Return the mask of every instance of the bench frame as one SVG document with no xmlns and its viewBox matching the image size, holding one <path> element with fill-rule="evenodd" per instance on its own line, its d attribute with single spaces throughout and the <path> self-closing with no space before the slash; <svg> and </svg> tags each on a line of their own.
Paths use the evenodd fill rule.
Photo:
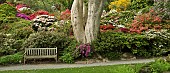
<svg viewBox="0 0 170 73">
<path fill-rule="evenodd" d="M 56 61 L 57 62 L 58 55 L 57 50 L 57 48 L 25 48 L 24 59 L 24 65 L 27 59 L 34 59 L 47 58 L 54 58 Z"/>
</svg>

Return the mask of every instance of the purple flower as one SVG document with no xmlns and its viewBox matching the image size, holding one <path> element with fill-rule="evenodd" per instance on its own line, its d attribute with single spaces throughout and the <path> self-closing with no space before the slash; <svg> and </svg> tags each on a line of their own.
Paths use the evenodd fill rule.
<svg viewBox="0 0 170 73">
<path fill-rule="evenodd" d="M 79 45 L 78 49 L 79 48 L 82 55 L 88 57 L 88 56 L 91 51 L 91 49 L 90 44 L 83 44 Z"/>
<path fill-rule="evenodd" d="M 89 54 L 91 50 L 91 49 L 90 45 L 87 45 L 85 57 L 86 55 L 86 58 Z"/>
<path fill-rule="evenodd" d="M 30 18 L 25 14 L 19 13 L 18 12 L 16 16 L 22 18 L 27 19 L 25 20 L 30 20 Z"/>
</svg>

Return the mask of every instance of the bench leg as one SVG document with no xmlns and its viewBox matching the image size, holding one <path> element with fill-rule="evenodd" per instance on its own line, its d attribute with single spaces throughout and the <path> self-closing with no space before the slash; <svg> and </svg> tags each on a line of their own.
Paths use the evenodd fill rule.
<svg viewBox="0 0 170 73">
<path fill-rule="evenodd" d="M 57 64 L 58 61 L 57 58 L 55 58 Z"/>
<path fill-rule="evenodd" d="M 26 60 L 24 57 L 24 65 L 26 61 Z"/>
</svg>

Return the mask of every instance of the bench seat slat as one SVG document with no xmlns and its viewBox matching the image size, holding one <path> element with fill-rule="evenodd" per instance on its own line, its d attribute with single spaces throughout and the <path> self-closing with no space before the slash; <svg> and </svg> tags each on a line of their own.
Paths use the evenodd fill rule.
<svg viewBox="0 0 170 73">
<path fill-rule="evenodd" d="M 26 48 L 26 50 L 27 50 L 34 49 L 32 50 L 39 49 L 57 49 L 55 48 Z"/>
<path fill-rule="evenodd" d="M 29 59 L 43 58 L 55 58 L 56 56 L 57 55 L 52 55 L 50 56 L 27 56 L 24 58 Z"/>
</svg>

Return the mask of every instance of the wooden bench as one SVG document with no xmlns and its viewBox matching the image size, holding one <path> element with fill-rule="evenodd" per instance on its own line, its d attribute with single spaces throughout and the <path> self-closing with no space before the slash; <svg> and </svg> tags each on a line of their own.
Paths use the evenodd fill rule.
<svg viewBox="0 0 170 73">
<path fill-rule="evenodd" d="M 24 58 L 24 65 L 27 59 L 34 59 L 47 58 L 54 58 L 56 61 L 57 63 L 57 56 L 58 52 L 57 54 L 57 48 L 27 48 L 25 49 Z"/>
</svg>

